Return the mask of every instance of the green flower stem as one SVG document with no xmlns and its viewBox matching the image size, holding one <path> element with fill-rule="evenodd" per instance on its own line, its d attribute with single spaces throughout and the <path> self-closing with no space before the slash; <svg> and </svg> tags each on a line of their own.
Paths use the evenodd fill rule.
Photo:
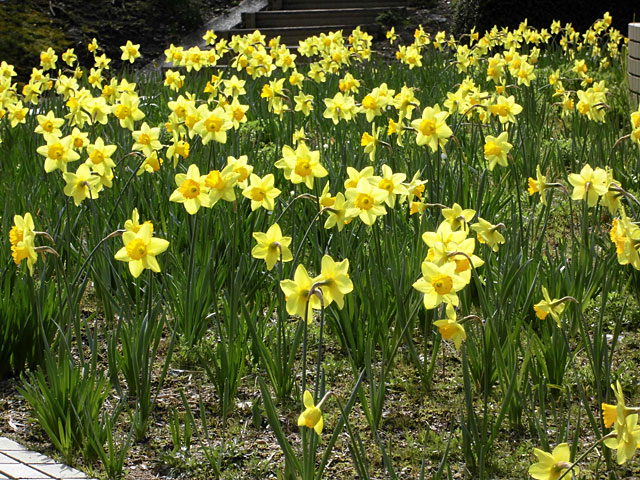
<svg viewBox="0 0 640 480">
<path fill-rule="evenodd" d="M 320 216 L 327 208 L 322 208 L 324 209 L 319 210 L 310 223 L 302 239 L 299 244 L 298 248 L 295 255 L 293 259 L 293 265 L 296 265 L 299 256 L 302 250 L 302 248 L 306 239 L 309 234 L 311 229 L 317 220 Z M 299 196 L 295 198 L 300 198 Z"/>
<path fill-rule="evenodd" d="M 318 398 L 320 393 L 321 379 L 320 373 L 321 371 L 323 347 L 323 335 L 324 325 L 325 309 L 324 298 L 321 290 L 317 285 L 324 282 L 320 282 L 312 287 L 311 292 L 319 298 L 321 304 L 318 346 L 315 383 L 314 396 L 314 402 L 318 402 Z"/>
<path fill-rule="evenodd" d="M 138 170 L 141 168 L 146 159 L 142 156 L 142 160 L 138 164 L 136 168 L 129 177 L 126 182 L 117 198 L 110 215 L 108 216 L 107 221 L 109 225 L 122 199 L 129 186 L 133 180 L 137 175 Z M 119 163 L 125 158 L 130 155 L 141 156 L 139 152 L 131 152 L 123 157 Z"/>
</svg>

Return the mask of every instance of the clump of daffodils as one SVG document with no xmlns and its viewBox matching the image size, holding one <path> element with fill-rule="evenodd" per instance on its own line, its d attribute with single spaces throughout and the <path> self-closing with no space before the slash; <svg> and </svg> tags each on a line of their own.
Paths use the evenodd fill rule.
<svg viewBox="0 0 640 480">
<path fill-rule="evenodd" d="M 485 262 L 475 254 L 475 238 L 469 238 L 469 222 L 475 217 L 476 211 L 469 209 L 463 209 L 457 204 L 450 208 L 442 209 L 444 219 L 435 232 L 429 231 L 422 235 L 423 240 L 429 248 L 427 255 L 421 266 L 422 275 L 412 286 L 423 295 L 423 303 L 426 309 L 435 309 L 444 303 L 447 318 L 434 322 L 444 339 L 453 341 L 458 350 L 466 337 L 466 333 L 462 322 L 458 322 L 455 309 L 459 304 L 458 294 L 471 280 L 472 270 L 481 267 Z"/>
<path fill-rule="evenodd" d="M 286 297 L 286 310 L 291 315 L 297 315 L 311 322 L 313 318 L 311 314 L 312 309 L 319 310 L 335 302 L 341 310 L 344 305 L 344 297 L 353 290 L 353 284 L 348 274 L 349 264 L 348 258 L 337 263 L 330 255 L 323 255 L 320 274 L 315 277 L 310 277 L 304 265 L 299 264 L 296 269 L 293 280 L 285 279 L 280 282 L 280 287 Z"/>
<path fill-rule="evenodd" d="M 38 257 L 37 253 L 51 253 L 57 256 L 57 252 L 52 248 L 48 246 L 35 246 L 35 236 L 40 235 L 46 237 L 49 241 L 54 242 L 49 233 L 43 232 L 35 231 L 35 225 L 31 213 L 28 212 L 23 215 L 14 215 L 14 223 L 9 232 L 9 237 L 13 261 L 18 266 L 25 260 L 30 274 L 33 275 L 34 271 L 34 266 Z"/>
</svg>

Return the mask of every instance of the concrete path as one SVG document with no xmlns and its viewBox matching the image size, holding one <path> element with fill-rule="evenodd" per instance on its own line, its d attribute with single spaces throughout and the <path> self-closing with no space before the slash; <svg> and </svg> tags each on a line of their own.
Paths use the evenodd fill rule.
<svg viewBox="0 0 640 480">
<path fill-rule="evenodd" d="M 50 458 L 35 452 L 29 450 L 17 443 L 4 437 L 0 437 L 0 480 L 6 479 L 23 480 L 40 480 L 44 479 L 67 480 L 76 479 L 91 480 L 82 472 L 57 462 Z"/>
</svg>

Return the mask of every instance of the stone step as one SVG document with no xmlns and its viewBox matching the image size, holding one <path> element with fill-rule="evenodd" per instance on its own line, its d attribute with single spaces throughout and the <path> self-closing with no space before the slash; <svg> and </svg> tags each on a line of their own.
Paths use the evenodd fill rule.
<svg viewBox="0 0 640 480">
<path fill-rule="evenodd" d="M 309 37 L 333 31 L 342 30 L 345 35 L 349 35 L 355 25 L 347 25 L 337 24 L 335 25 L 327 25 L 294 27 L 260 28 L 260 32 L 266 36 L 266 40 L 280 36 L 281 43 L 292 46 L 297 44 L 300 40 L 304 40 Z M 246 35 L 254 32 L 256 28 L 237 28 L 224 31 L 219 31 L 218 35 L 223 38 L 230 39 L 234 35 Z M 374 36 L 379 36 L 382 32 L 381 26 L 377 24 L 361 24 L 361 29 L 366 32 Z"/>
<path fill-rule="evenodd" d="M 0 479 L 29 480 L 37 479 L 60 480 L 92 480 L 86 475 L 80 471 L 59 463 L 52 459 L 34 451 L 30 451 L 14 441 L 4 437 L 0 437 Z"/>
<path fill-rule="evenodd" d="M 354 26 L 375 23 L 378 16 L 386 12 L 390 12 L 399 16 L 406 16 L 406 7 L 381 7 L 377 8 L 355 8 L 331 9 L 293 10 L 269 11 L 263 11 L 242 14 L 242 28 L 276 28 L 294 26 L 350 25 Z"/>
<path fill-rule="evenodd" d="M 320 0 L 316 1 L 304 0 L 269 0 L 269 6 L 270 10 L 299 10 L 320 9 L 363 8 L 371 8 L 397 6 L 407 6 L 408 0 Z"/>
</svg>

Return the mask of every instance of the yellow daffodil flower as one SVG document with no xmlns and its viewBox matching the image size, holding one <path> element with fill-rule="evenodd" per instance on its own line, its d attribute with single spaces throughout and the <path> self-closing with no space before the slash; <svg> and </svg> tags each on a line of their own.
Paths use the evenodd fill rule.
<svg viewBox="0 0 640 480">
<path fill-rule="evenodd" d="M 185 159 L 189 157 L 190 151 L 190 146 L 189 142 L 184 139 L 184 137 L 174 137 L 171 144 L 167 150 L 167 159 L 173 159 L 173 164 L 174 168 L 176 168 L 180 158 Z"/>
<path fill-rule="evenodd" d="M 155 257 L 166 250 L 169 246 L 169 242 L 163 239 L 153 238 L 153 227 L 148 223 L 144 223 L 140 228 L 137 233 L 130 231 L 125 231 L 123 235 L 123 241 L 124 245 L 115 255 L 115 260 L 128 262 L 130 272 L 136 278 L 141 274 L 144 269 L 150 269 L 155 272 L 160 272 L 160 267 Z"/>
<path fill-rule="evenodd" d="M 246 113 L 249 109 L 249 106 L 241 104 L 238 98 L 234 98 L 229 104 L 225 105 L 225 110 L 228 114 L 234 128 L 238 129 L 242 123 L 247 123 L 247 118 Z"/>
<path fill-rule="evenodd" d="M 603 443 L 609 448 L 617 450 L 617 462 L 620 466 L 632 458 L 640 443 L 640 425 L 638 425 L 638 413 L 627 414 L 622 423 L 616 421 L 614 425 L 614 429 L 616 436 L 611 438 L 607 438 Z"/>
<path fill-rule="evenodd" d="M 453 341 L 456 349 L 459 353 L 461 347 L 462 341 L 466 340 L 466 332 L 463 325 L 457 322 L 455 310 L 452 304 L 448 303 L 446 306 L 446 312 L 447 318 L 445 319 L 434 321 L 434 325 L 438 328 L 442 338 L 448 341 Z"/>
<path fill-rule="evenodd" d="M 604 122 L 605 118 L 606 108 L 604 104 L 606 99 L 605 93 L 596 91 L 594 88 L 590 88 L 585 91 L 581 90 L 577 90 L 578 103 L 576 107 L 579 113 L 591 120 L 597 122 Z"/>
<path fill-rule="evenodd" d="M 505 97 L 501 95 L 497 98 L 496 102 L 490 105 L 489 109 L 492 115 L 498 116 L 499 121 L 503 124 L 510 122 L 515 124 L 515 115 L 518 115 L 522 110 L 522 106 L 516 103 L 514 96 Z"/>
<path fill-rule="evenodd" d="M 252 173 L 249 178 L 249 185 L 244 188 L 242 192 L 243 196 L 251 200 L 251 207 L 252 211 L 262 207 L 268 210 L 274 210 L 274 200 L 282 191 L 274 187 L 274 183 L 275 179 L 273 174 L 268 174 L 262 178 Z"/>
<path fill-rule="evenodd" d="M 561 321 L 560 316 L 563 312 L 566 306 L 564 299 L 551 299 L 547 290 L 543 285 L 541 288 L 543 296 L 543 300 L 534 305 L 534 310 L 538 319 L 544 320 L 549 313 L 556 322 L 559 328 L 561 326 Z"/>
<path fill-rule="evenodd" d="M 403 85 L 401 89 L 394 98 L 393 104 L 399 113 L 400 117 L 409 119 L 412 117 L 414 109 L 420 107 L 420 101 L 415 97 L 415 93 L 413 88 Z"/>
<path fill-rule="evenodd" d="M 87 164 L 83 164 L 78 167 L 76 173 L 67 172 L 63 173 L 63 177 L 66 183 L 64 190 L 65 195 L 73 197 L 75 205 L 79 206 L 82 201 L 87 198 L 95 199 L 98 197 L 100 188 L 100 180 L 99 176 L 93 175 L 88 165 Z"/>
<path fill-rule="evenodd" d="M 11 228 L 9 233 L 9 237 L 11 245 L 14 246 L 20 242 L 24 240 L 25 236 L 28 236 L 34 234 L 35 225 L 31 214 L 27 212 L 24 216 L 18 215 L 14 215 L 14 224 Z"/>
<path fill-rule="evenodd" d="M 74 63 L 77 61 L 77 57 L 74 52 L 74 48 L 70 48 L 63 52 L 61 56 L 61 57 L 64 62 L 70 67 L 73 67 Z"/>
<path fill-rule="evenodd" d="M 298 94 L 298 95 L 294 97 L 295 105 L 294 111 L 301 111 L 305 116 L 309 116 L 313 108 L 313 103 L 314 97 L 311 95 L 302 92 Z"/>
<path fill-rule="evenodd" d="M 302 83 L 304 80 L 304 75 L 296 70 L 294 70 L 289 76 L 288 80 L 291 86 L 302 88 Z"/>
<path fill-rule="evenodd" d="M 375 221 L 377 217 L 386 214 L 386 209 L 382 203 L 388 197 L 388 192 L 380 189 L 369 182 L 367 178 L 361 178 L 355 188 L 348 188 L 345 193 L 347 199 L 351 207 L 347 209 L 346 215 L 350 217 L 354 217 L 358 216 L 365 224 L 371 226 Z"/>
<path fill-rule="evenodd" d="M 145 115 L 139 108 L 139 96 L 125 92 L 119 97 L 119 103 L 114 106 L 113 110 L 113 114 L 119 121 L 122 128 L 126 128 L 132 131 L 134 130 L 134 122 L 138 121 L 145 117 Z"/>
<path fill-rule="evenodd" d="M 140 44 L 133 44 L 129 39 L 125 45 L 120 47 L 122 52 L 121 59 L 123 62 L 128 61 L 132 64 L 141 55 L 139 51 Z"/>
<path fill-rule="evenodd" d="M 137 208 L 133 209 L 131 218 L 125 221 L 124 226 L 125 231 L 128 231 L 133 233 L 137 233 L 144 224 L 149 224 L 151 228 L 151 234 L 153 234 L 153 225 L 150 221 L 146 221 L 141 224 L 139 214 Z"/>
<path fill-rule="evenodd" d="M 536 179 L 529 177 L 528 180 L 528 192 L 530 196 L 534 195 L 536 193 L 540 193 L 540 200 L 543 205 L 547 205 L 547 198 L 546 192 L 547 188 L 549 188 L 546 180 L 546 176 L 543 176 L 539 164 L 536 167 Z"/>
<path fill-rule="evenodd" d="M 282 151 L 283 157 L 275 163 L 275 166 L 284 170 L 284 176 L 294 184 L 304 183 L 309 189 L 313 189 L 314 178 L 322 178 L 328 175 L 327 170 L 319 163 L 320 151 L 311 151 L 305 143 L 299 143 L 295 151 L 288 145 L 283 146 Z"/>
<path fill-rule="evenodd" d="M 326 98 L 324 101 L 326 107 L 322 117 L 331 119 L 336 126 L 340 120 L 351 121 L 356 110 L 355 101 L 350 95 L 345 95 L 341 92 L 338 92 L 332 99 Z"/>
<path fill-rule="evenodd" d="M 606 193 L 608 189 L 607 182 L 607 172 L 603 169 L 598 167 L 594 170 L 588 163 L 581 170 L 579 174 L 572 173 L 568 177 L 568 181 L 574 188 L 571 196 L 572 200 L 586 200 L 589 207 L 594 207 L 599 198 Z"/>
<path fill-rule="evenodd" d="M 229 202 L 233 202 L 236 198 L 234 188 L 237 183 L 239 174 L 234 172 L 232 165 L 228 165 L 221 171 L 217 170 L 213 170 L 209 172 L 205 179 L 205 184 L 209 189 L 209 194 L 210 206 L 214 206 L 220 199 Z"/>
<path fill-rule="evenodd" d="M 472 224 L 470 228 L 476 232 L 478 241 L 481 243 L 486 243 L 494 252 L 498 252 L 498 244 L 505 244 L 505 239 L 502 234 L 498 230 L 503 224 L 494 225 L 487 221 L 481 218 L 478 218 L 478 223 Z"/>
<path fill-rule="evenodd" d="M 34 129 L 35 133 L 44 134 L 42 135 L 49 134 L 57 137 L 61 137 L 62 135 L 60 128 L 64 123 L 64 119 L 60 118 L 56 118 L 54 112 L 50 111 L 45 115 L 37 115 L 38 126 Z"/>
<path fill-rule="evenodd" d="M 79 159 L 80 155 L 73 150 L 72 144 L 73 140 L 71 136 L 61 138 L 48 134 L 44 136 L 47 144 L 37 148 L 36 152 L 45 157 L 45 161 L 44 166 L 45 172 L 49 173 L 57 169 L 61 170 L 63 173 L 67 171 L 67 164 Z"/>
<path fill-rule="evenodd" d="M 382 114 L 383 109 L 393 100 L 394 91 L 388 91 L 385 83 L 384 87 L 376 87 L 368 94 L 363 98 L 360 112 L 365 114 L 368 122 L 372 122 L 374 118 Z"/>
<path fill-rule="evenodd" d="M 434 153 L 437 150 L 438 146 L 443 147 L 453 132 L 447 125 L 445 121 L 449 114 L 445 111 L 441 111 L 439 105 L 435 105 L 435 108 L 431 107 L 427 107 L 423 110 L 422 117 L 411 122 L 412 127 L 417 131 L 416 142 L 418 146 L 428 145 Z"/>
<path fill-rule="evenodd" d="M 395 32 L 395 28 L 393 26 L 391 29 L 386 32 L 386 37 L 391 45 L 396 42 L 397 38 L 397 36 Z"/>
<path fill-rule="evenodd" d="M 539 449 L 534 449 L 534 452 L 539 461 L 529 467 L 528 473 L 536 480 L 557 480 L 567 469 L 571 467 L 570 456 L 570 450 L 567 443 L 562 443 L 554 448 L 552 453 L 545 452 Z M 576 476 L 578 468 L 574 467 Z"/>
<path fill-rule="evenodd" d="M 344 77 L 339 81 L 339 90 L 344 93 L 344 92 L 349 93 L 357 93 L 359 89 L 360 85 L 360 81 L 353 77 L 352 73 L 346 73 Z"/>
<path fill-rule="evenodd" d="M 111 114 L 113 109 L 107 102 L 106 98 L 102 97 L 94 97 L 90 98 L 87 98 L 82 107 L 89 115 L 88 123 L 99 123 L 103 125 L 107 123 L 109 114 Z"/>
<path fill-rule="evenodd" d="M 451 208 L 443 208 L 441 212 L 446 222 L 450 225 L 452 230 L 457 230 L 465 227 L 466 224 L 469 223 L 476 213 L 476 211 L 472 209 L 464 209 L 458 204 L 455 202 Z"/>
<path fill-rule="evenodd" d="M 186 210 L 191 216 L 199 210 L 201 206 L 207 208 L 211 206 L 209 195 L 210 188 L 205 183 L 206 179 L 206 175 L 201 175 L 197 165 L 193 164 L 189 166 L 186 174 L 181 173 L 175 175 L 175 182 L 178 188 L 172 193 L 169 200 L 173 202 L 183 203 Z"/>
<path fill-rule="evenodd" d="M 320 436 L 322 432 L 324 424 L 322 413 L 320 409 L 326 397 L 322 399 L 317 406 L 314 405 L 313 398 L 309 391 L 305 390 L 303 397 L 303 402 L 305 409 L 300 415 L 298 419 L 298 426 L 304 426 L 313 430 Z"/>
<path fill-rule="evenodd" d="M 620 209 L 621 219 L 613 219 L 610 235 L 611 241 L 615 244 L 618 262 L 622 265 L 631 264 L 635 269 L 640 270 L 640 256 L 639 252 L 640 246 L 640 228 L 627 217 L 624 209 Z"/>
<path fill-rule="evenodd" d="M 8 117 L 11 127 L 15 128 L 17 124 L 22 123 L 26 123 L 26 116 L 28 112 L 28 108 L 23 106 L 22 101 L 19 101 L 15 103 L 10 103 L 7 105 Z"/>
<path fill-rule="evenodd" d="M 289 246 L 291 242 L 292 238 L 283 236 L 279 226 L 276 222 L 268 229 L 266 233 L 260 232 L 253 232 L 253 238 L 257 241 L 257 245 L 253 247 L 251 253 L 254 258 L 260 259 L 264 259 L 267 265 L 267 270 L 272 270 L 275 264 L 281 259 L 282 262 L 288 262 L 293 260 L 293 256 Z"/>
<path fill-rule="evenodd" d="M 349 260 L 345 259 L 340 262 L 336 262 L 328 255 L 324 255 L 322 259 L 320 275 L 313 279 L 314 283 L 319 283 L 321 288 L 326 307 L 335 301 L 339 308 L 342 309 L 344 305 L 344 296 L 353 290 L 353 284 L 348 275 Z"/>
<path fill-rule="evenodd" d="M 378 137 L 379 135 L 380 128 L 373 126 L 372 129 L 372 133 L 364 132 L 361 138 L 361 145 L 364 149 L 365 154 L 368 154 L 371 162 L 375 161 L 375 154 L 377 145 L 381 142 Z"/>
<path fill-rule="evenodd" d="M 373 166 L 368 166 L 359 171 L 352 167 L 347 167 L 346 171 L 348 178 L 344 183 L 344 188 L 347 189 L 352 188 L 356 188 L 359 182 L 362 178 L 368 179 L 369 177 L 373 176 L 374 172 Z"/>
<path fill-rule="evenodd" d="M 253 166 L 248 164 L 248 159 L 247 155 L 243 155 L 238 158 L 231 156 L 227 156 L 227 166 L 231 166 L 234 173 L 238 174 L 237 183 L 238 187 L 242 189 L 246 188 L 249 176 L 253 171 Z"/>
<path fill-rule="evenodd" d="M 342 192 L 338 192 L 333 203 L 328 212 L 328 217 L 325 222 L 324 227 L 325 229 L 329 229 L 337 225 L 339 231 L 342 231 L 345 225 L 351 222 L 353 217 L 347 215 L 347 211 L 349 207 L 347 202 Z"/>
<path fill-rule="evenodd" d="M 33 275 L 33 267 L 37 260 L 37 254 L 35 249 L 34 240 L 35 236 L 32 231 L 25 231 L 25 232 L 21 240 L 11 245 L 12 257 L 16 265 L 20 265 L 23 260 L 27 260 L 27 266 L 31 275 Z"/>
<path fill-rule="evenodd" d="M 616 385 L 610 385 L 616 398 L 616 405 L 613 405 L 602 403 L 602 408 L 605 428 L 610 428 L 614 423 L 625 424 L 627 415 L 634 413 L 637 409 L 626 407 L 624 396 L 620 382 L 617 380 Z"/>
<path fill-rule="evenodd" d="M 488 168 L 491 172 L 497 163 L 498 164 L 506 168 L 508 165 L 507 156 L 513 145 L 507 141 L 509 136 L 508 132 L 503 132 L 497 137 L 489 135 L 485 137 L 484 154 L 485 159 L 489 162 Z"/>
<path fill-rule="evenodd" d="M 412 285 L 415 289 L 424 294 L 423 298 L 423 302 L 426 309 L 433 309 L 443 303 L 451 304 L 457 306 L 459 302 L 457 292 L 463 289 L 466 284 L 463 278 L 456 274 L 456 263 L 450 262 L 440 266 L 428 261 L 424 261 L 421 266 L 422 276 Z"/>
<path fill-rule="evenodd" d="M 149 173 L 153 173 L 158 171 L 164 162 L 162 158 L 158 156 L 158 151 L 153 151 L 151 155 L 145 158 L 143 162 L 137 172 L 137 176 L 140 176 L 146 172 Z"/>
<path fill-rule="evenodd" d="M 210 111 L 207 104 L 203 104 L 197 109 L 200 119 L 193 127 L 193 130 L 201 136 L 203 145 L 206 145 L 209 141 L 213 140 L 219 143 L 226 143 L 227 137 L 227 130 L 231 129 L 233 125 L 228 113 L 221 107 L 217 107 L 212 111 Z"/>
<path fill-rule="evenodd" d="M 315 294 L 310 296 L 309 295 L 314 283 L 312 279 L 308 274 L 306 268 L 300 263 L 296 269 L 293 280 L 288 279 L 280 281 L 280 287 L 286 297 L 286 306 L 287 312 L 291 315 L 297 315 L 305 319 L 305 311 L 308 302 L 309 311 L 307 317 L 308 324 L 312 322 L 313 318 L 311 313 L 311 309 L 321 309 L 320 299 Z"/>
<path fill-rule="evenodd" d="M 406 174 L 402 173 L 394 173 L 388 165 L 382 165 L 382 176 L 372 176 L 368 178 L 368 181 L 379 189 L 386 192 L 386 196 L 383 200 L 385 204 L 391 208 L 395 208 L 396 199 L 397 195 L 406 196 L 410 194 L 407 188 L 402 182 L 404 182 L 406 178 Z"/>
<path fill-rule="evenodd" d="M 147 157 L 151 155 L 153 151 L 162 149 L 162 144 L 159 139 L 160 133 L 160 128 L 158 127 L 152 128 L 144 121 L 140 128 L 140 130 L 132 131 L 132 136 L 134 140 L 134 143 L 131 148 L 134 151 L 140 151 Z"/>
<path fill-rule="evenodd" d="M 88 159 L 85 163 L 101 176 L 104 175 L 116 166 L 115 162 L 110 158 L 117 149 L 117 145 L 105 145 L 102 138 L 98 137 L 94 143 L 87 146 Z"/>
<path fill-rule="evenodd" d="M 165 73 L 164 85 L 168 87 L 172 90 L 178 92 L 184 85 L 184 81 L 186 77 L 185 75 L 181 75 L 179 71 L 175 71 L 170 69 L 168 69 Z"/>
<path fill-rule="evenodd" d="M 40 52 L 40 65 L 44 71 L 49 70 L 55 70 L 56 66 L 56 62 L 58 58 L 53 49 L 50 47 L 45 51 Z"/>
</svg>

